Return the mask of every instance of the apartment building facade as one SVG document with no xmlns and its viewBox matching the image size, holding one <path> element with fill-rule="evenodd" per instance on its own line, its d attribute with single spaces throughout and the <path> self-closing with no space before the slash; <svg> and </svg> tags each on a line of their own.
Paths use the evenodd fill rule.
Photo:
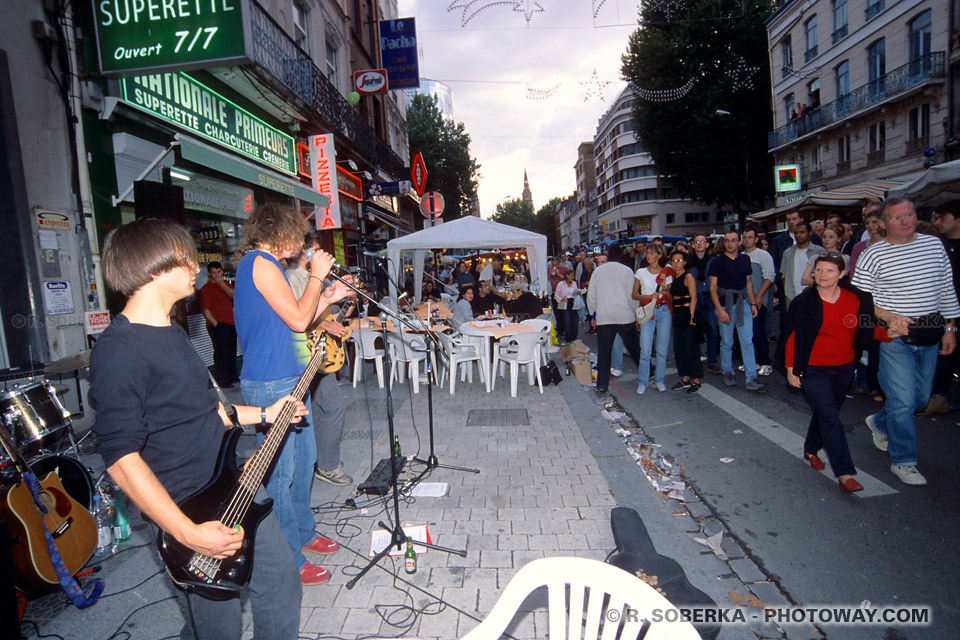
<svg viewBox="0 0 960 640">
<path fill-rule="evenodd" d="M 940 0 L 786 0 L 767 22 L 775 129 L 768 134 L 768 145 L 777 165 L 800 165 L 801 195 L 874 180 L 908 180 L 923 171 L 925 166 L 949 159 L 946 144 L 949 133 L 950 102 L 948 92 L 950 33 L 949 1 Z M 778 194 L 778 206 L 798 196 Z"/>
<path fill-rule="evenodd" d="M 698 231 L 710 231 L 723 228 L 723 215 L 717 208 L 676 197 L 675 191 L 659 173 L 653 160 L 638 141 L 634 133 L 632 120 L 633 92 L 628 86 L 617 98 L 610 109 L 600 118 L 593 144 L 597 190 L 596 229 L 599 240 L 611 240 L 620 237 L 647 235 L 683 235 Z"/>
</svg>

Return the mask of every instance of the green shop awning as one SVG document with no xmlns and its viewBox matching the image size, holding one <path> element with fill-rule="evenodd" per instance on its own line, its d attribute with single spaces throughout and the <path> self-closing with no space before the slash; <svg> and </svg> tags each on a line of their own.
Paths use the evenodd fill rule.
<svg viewBox="0 0 960 640">
<path fill-rule="evenodd" d="M 182 134 L 176 134 L 175 138 L 179 143 L 182 158 L 186 160 L 209 168 L 229 176 L 235 177 L 255 185 L 276 191 L 321 207 L 329 206 L 329 198 L 319 193 L 296 180 L 231 155 L 202 143 Z"/>
</svg>

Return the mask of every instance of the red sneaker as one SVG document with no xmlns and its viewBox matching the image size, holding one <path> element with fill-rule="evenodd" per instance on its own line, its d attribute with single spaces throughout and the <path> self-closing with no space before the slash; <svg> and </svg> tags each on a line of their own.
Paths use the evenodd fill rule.
<svg viewBox="0 0 960 640">
<path fill-rule="evenodd" d="M 302 551 L 306 552 L 308 551 L 323 555 L 332 554 L 339 550 L 339 545 L 337 542 L 319 535 L 306 546 L 302 547 Z"/>
<path fill-rule="evenodd" d="M 312 564 L 307 562 L 300 571 L 300 576 L 302 585 L 309 586 L 322 584 L 330 580 L 331 574 L 329 570 Z"/>
</svg>

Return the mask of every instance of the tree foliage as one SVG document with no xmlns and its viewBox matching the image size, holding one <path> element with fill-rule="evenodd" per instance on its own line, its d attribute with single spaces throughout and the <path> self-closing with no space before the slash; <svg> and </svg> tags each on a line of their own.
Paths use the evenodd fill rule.
<svg viewBox="0 0 960 640">
<path fill-rule="evenodd" d="M 408 138 L 412 157 L 416 151 L 420 151 L 427 167 L 426 191 L 439 191 L 445 198 L 444 220 L 452 221 L 470 212 L 470 206 L 476 197 L 480 174 L 480 167 L 475 158 L 471 157 L 469 147 L 471 139 L 462 122 L 455 122 L 451 119 L 444 119 L 435 95 L 417 94 L 413 99 L 407 111 Z"/>
<path fill-rule="evenodd" d="M 531 203 L 518 198 L 497 204 L 495 212 L 491 219 L 496 222 L 546 235 L 548 246 L 556 246 L 556 233 L 554 218 L 558 207 L 563 200 L 559 197 L 554 197 L 535 213 Z"/>
<path fill-rule="evenodd" d="M 641 25 L 630 37 L 627 51 L 622 58 L 622 74 L 634 90 L 633 123 L 637 138 L 680 196 L 709 204 L 732 205 L 736 211 L 762 209 L 764 198 L 772 194 L 772 159 L 767 149 L 767 134 L 772 126 L 770 79 L 765 21 L 770 14 L 770 0 L 642 0 Z M 691 79 L 696 79 L 690 91 L 683 98 L 660 101 L 644 99 L 644 90 L 657 92 L 680 88 Z M 717 114 L 720 109 L 731 115 Z"/>
</svg>

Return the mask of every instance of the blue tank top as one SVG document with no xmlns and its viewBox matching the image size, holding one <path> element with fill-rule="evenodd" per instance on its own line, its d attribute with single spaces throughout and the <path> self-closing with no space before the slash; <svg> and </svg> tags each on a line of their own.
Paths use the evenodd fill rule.
<svg viewBox="0 0 960 640">
<path fill-rule="evenodd" d="M 304 366 L 296 356 L 290 328 L 270 306 L 254 284 L 252 271 L 255 259 L 261 257 L 273 263 L 284 274 L 284 270 L 278 260 L 264 251 L 254 250 L 244 255 L 237 266 L 234 298 L 235 324 L 243 355 L 241 378 L 256 381 L 270 381 L 299 376 L 304 370 Z"/>
</svg>

